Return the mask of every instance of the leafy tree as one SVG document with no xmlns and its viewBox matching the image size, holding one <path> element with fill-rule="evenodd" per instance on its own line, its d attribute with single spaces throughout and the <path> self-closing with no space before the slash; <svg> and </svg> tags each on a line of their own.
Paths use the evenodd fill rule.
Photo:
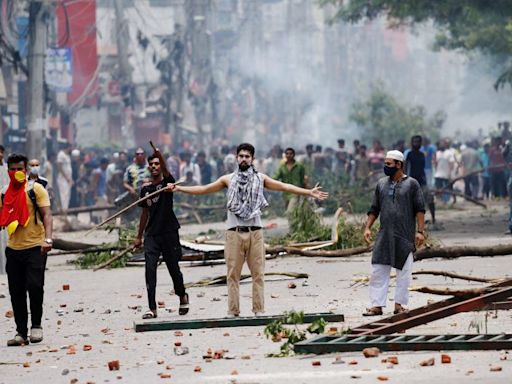
<svg viewBox="0 0 512 384">
<path fill-rule="evenodd" d="M 439 31 L 434 47 L 461 51 L 467 53 L 478 52 L 493 58 L 495 65 L 504 69 L 494 85 L 496 89 L 501 88 L 506 84 L 512 85 L 512 5 L 510 0 L 466 0 L 462 1 L 450 0 L 360 0 L 341 1 L 337 0 L 319 0 L 322 5 L 331 4 L 336 7 L 336 13 L 333 21 L 340 20 L 354 23 L 363 20 L 370 20 L 382 15 L 386 15 L 392 26 L 404 25 L 412 25 L 432 21 Z"/>
<path fill-rule="evenodd" d="M 389 146 L 400 139 L 409 140 L 412 135 L 419 134 L 429 137 L 434 140 L 438 138 L 446 117 L 444 112 L 440 111 L 429 117 L 426 110 L 423 106 L 405 106 L 400 104 L 394 97 L 387 93 L 380 87 L 376 87 L 371 93 L 367 100 L 354 103 L 351 107 L 349 119 L 357 125 L 362 137 L 363 141 L 370 142 L 375 139 L 379 139 L 384 146 Z"/>
</svg>

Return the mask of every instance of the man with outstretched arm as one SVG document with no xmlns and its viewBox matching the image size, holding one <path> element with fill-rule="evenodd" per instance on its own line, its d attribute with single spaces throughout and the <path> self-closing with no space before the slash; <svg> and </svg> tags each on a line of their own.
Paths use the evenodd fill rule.
<svg viewBox="0 0 512 384">
<path fill-rule="evenodd" d="M 201 195 L 218 192 L 227 187 L 227 227 L 225 247 L 224 251 L 227 269 L 228 301 L 228 316 L 239 316 L 240 312 L 239 297 L 239 283 L 243 264 L 246 259 L 251 273 L 253 283 L 252 292 L 253 305 L 252 310 L 256 316 L 264 312 L 264 276 L 265 250 L 262 231 L 261 210 L 268 205 L 263 193 L 264 188 L 274 191 L 288 192 L 294 194 L 312 197 L 321 201 L 328 197 L 328 193 L 321 191 L 319 187 L 307 189 L 278 181 L 256 171 L 253 165 L 255 149 L 251 144 L 243 143 L 237 147 L 237 157 L 238 167 L 233 173 L 222 176 L 214 182 L 203 186 L 183 186 L 174 184 L 170 185 L 172 191 Z"/>
<path fill-rule="evenodd" d="M 375 241 L 372 258 L 372 271 L 369 284 L 371 307 L 362 315 L 367 316 L 382 315 L 386 304 L 391 268 L 396 268 L 396 286 L 394 302 L 394 314 L 400 313 L 406 310 L 404 306 L 408 304 L 409 295 L 408 290 L 412 274 L 413 252 L 424 243 L 424 227 L 425 205 L 420 184 L 413 178 L 407 176 L 404 172 L 404 156 L 401 151 L 394 150 L 388 152 L 384 160 L 384 172 L 386 176 L 380 179 L 377 184 L 364 231 L 364 238 L 369 244 L 372 236 L 371 227 L 380 215 L 380 228 Z"/>
<path fill-rule="evenodd" d="M 143 185 L 140 194 L 141 198 L 162 189 L 167 190 L 143 201 L 138 205 L 142 208 L 137 237 L 133 245 L 138 249 L 142 244 L 142 238 L 144 233 L 145 271 L 145 275 L 149 306 L 149 310 L 143 314 L 143 319 L 152 319 L 157 317 L 157 309 L 155 297 L 156 291 L 158 261 L 161 253 L 173 282 L 175 294 L 180 298 L 179 314 L 184 315 L 188 313 L 189 307 L 189 299 L 184 287 L 183 278 L 179 265 L 182 254 L 178 231 L 180 226 L 173 210 L 173 195 L 170 188 L 165 189 L 167 185 L 175 182 L 174 177 L 169 173 L 164 159 L 159 150 L 155 150 L 154 154 L 148 157 L 148 167 L 151 177 L 151 181 Z"/>
</svg>

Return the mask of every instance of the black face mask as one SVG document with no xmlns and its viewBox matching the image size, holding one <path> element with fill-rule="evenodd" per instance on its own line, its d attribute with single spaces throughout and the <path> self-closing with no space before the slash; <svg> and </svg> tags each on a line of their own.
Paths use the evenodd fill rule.
<svg viewBox="0 0 512 384">
<path fill-rule="evenodd" d="M 395 175 L 395 174 L 398 170 L 398 168 L 394 167 L 384 166 L 384 174 L 391 177 Z"/>
</svg>

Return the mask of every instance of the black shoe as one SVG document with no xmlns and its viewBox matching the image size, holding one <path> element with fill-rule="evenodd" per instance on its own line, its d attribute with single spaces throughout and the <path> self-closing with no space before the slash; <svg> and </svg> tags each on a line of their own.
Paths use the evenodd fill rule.
<svg viewBox="0 0 512 384">
<path fill-rule="evenodd" d="M 29 344 L 29 340 L 18 333 L 19 334 L 16 334 L 14 338 L 7 341 L 7 346 L 22 346 L 27 345 Z"/>
</svg>

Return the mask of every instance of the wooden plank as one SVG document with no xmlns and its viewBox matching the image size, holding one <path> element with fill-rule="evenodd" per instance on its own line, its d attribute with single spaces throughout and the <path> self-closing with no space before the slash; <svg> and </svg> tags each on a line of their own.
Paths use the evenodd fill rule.
<svg viewBox="0 0 512 384">
<path fill-rule="evenodd" d="M 159 331 L 172 330 L 191 329 L 214 328 L 234 327 L 255 326 L 259 326 L 266 325 L 274 321 L 283 319 L 283 315 L 275 315 L 271 316 L 261 316 L 220 318 L 208 319 L 173 320 L 157 321 L 153 320 L 149 321 L 134 322 L 134 328 L 136 332 Z M 311 323 L 321 318 L 328 322 L 344 322 L 344 315 L 340 314 L 325 312 L 327 313 L 316 313 L 304 314 L 304 323 Z"/>
</svg>

